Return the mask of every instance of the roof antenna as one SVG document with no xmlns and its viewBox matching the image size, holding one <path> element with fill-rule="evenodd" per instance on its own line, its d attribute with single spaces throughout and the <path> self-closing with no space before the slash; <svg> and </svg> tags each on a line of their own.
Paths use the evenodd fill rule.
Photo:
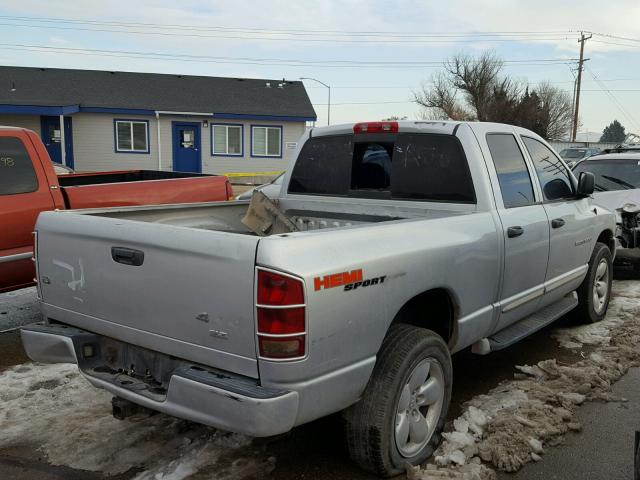
<svg viewBox="0 0 640 480">
<path fill-rule="evenodd" d="M 17 91 L 16 90 L 15 82 L 13 80 L 12 82 L 10 91 L 13 92 Z"/>
</svg>

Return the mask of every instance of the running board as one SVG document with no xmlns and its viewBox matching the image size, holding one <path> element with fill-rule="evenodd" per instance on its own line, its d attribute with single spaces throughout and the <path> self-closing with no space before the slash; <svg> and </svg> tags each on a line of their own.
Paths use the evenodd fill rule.
<svg viewBox="0 0 640 480">
<path fill-rule="evenodd" d="M 547 306 L 527 317 L 490 336 L 488 339 L 491 351 L 500 350 L 510 346 L 515 343 L 546 326 L 570 311 L 578 305 L 578 300 L 576 292 L 572 293 Z"/>
</svg>

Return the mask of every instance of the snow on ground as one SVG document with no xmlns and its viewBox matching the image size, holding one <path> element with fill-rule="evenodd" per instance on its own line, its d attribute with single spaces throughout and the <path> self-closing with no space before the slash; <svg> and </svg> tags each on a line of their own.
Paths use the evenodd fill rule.
<svg viewBox="0 0 640 480">
<path fill-rule="evenodd" d="M 409 469 L 407 473 L 410 480 L 435 480 L 445 478 L 464 480 L 487 480 L 497 478 L 494 469 L 514 472 L 530 461 L 540 461 L 547 447 L 558 444 L 567 431 L 580 431 L 581 425 L 573 420 L 575 409 L 585 401 L 625 401 L 611 397 L 610 388 L 630 367 L 640 364 L 640 282 L 622 281 L 614 283 L 614 294 L 606 319 L 600 323 L 556 330 L 553 335 L 564 348 L 576 348 L 589 345 L 595 349 L 582 360 L 570 365 L 563 365 L 552 359 L 539 362 L 535 365 L 518 366 L 513 380 L 504 382 L 485 395 L 480 395 L 465 404 L 463 413 L 443 435 L 444 441 L 434 454 L 434 461 L 423 468 Z"/>
<path fill-rule="evenodd" d="M 160 414 L 119 421 L 111 416 L 110 394 L 90 386 L 79 373 L 76 366 L 67 364 L 47 365 L 23 364 L 0 373 L 0 448 L 18 445 L 36 445 L 43 451 L 51 463 L 113 475 L 133 469 L 139 480 L 223 479 L 253 477 L 273 471 L 275 459 L 266 457 L 264 450 L 252 446 L 250 439 L 242 435 L 225 433 Z M 432 480 L 447 478 L 463 480 L 487 480 L 496 478 L 495 470 L 516 471 L 528 462 L 541 460 L 547 448 L 558 443 L 566 432 L 582 428 L 573 418 L 575 409 L 583 402 L 593 400 L 612 401 L 609 386 L 640 361 L 640 282 L 624 281 L 614 283 L 614 296 L 606 319 L 598 324 L 560 329 L 553 332 L 553 336 L 566 348 L 578 348 L 588 344 L 590 352 L 583 360 L 571 365 L 563 365 L 552 359 L 518 367 L 513 380 L 502 383 L 485 395 L 480 395 L 465 404 L 463 413 L 443 435 L 444 441 L 435 453 L 433 463 L 407 471 L 409 479 Z"/>
<path fill-rule="evenodd" d="M 215 472 L 215 476 L 205 474 L 206 478 L 238 478 L 273 469 L 273 459 L 263 459 L 264 455 L 249 448 L 250 438 L 237 434 L 227 433 L 160 414 L 149 416 L 142 415 L 122 421 L 113 418 L 111 412 L 111 395 L 90 385 L 79 373 L 76 365 L 64 364 L 45 365 L 23 364 L 0 373 L 0 448 L 18 445 L 36 445 L 45 453 L 50 463 L 112 475 L 135 469 L 140 472 L 136 478 L 143 480 L 180 480 L 184 478 L 197 478 L 205 471 Z"/>
</svg>

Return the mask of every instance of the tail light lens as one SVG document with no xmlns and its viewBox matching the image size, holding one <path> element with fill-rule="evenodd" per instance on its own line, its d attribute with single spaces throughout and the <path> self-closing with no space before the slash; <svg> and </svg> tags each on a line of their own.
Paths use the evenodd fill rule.
<svg viewBox="0 0 640 480">
<path fill-rule="evenodd" d="M 234 197 L 233 188 L 229 180 L 227 180 L 225 186 L 226 184 L 226 190 L 227 200 L 232 200 Z"/>
<path fill-rule="evenodd" d="M 375 133 L 397 133 L 399 128 L 398 122 L 393 121 L 391 122 L 364 122 L 355 124 L 353 128 L 354 134 Z"/>
<path fill-rule="evenodd" d="M 288 360 L 299 358 L 304 356 L 306 352 L 306 335 L 305 314 L 306 314 L 303 282 L 299 279 L 270 271 L 258 269 L 257 278 L 257 325 L 258 345 L 260 357 L 267 359 Z"/>
</svg>

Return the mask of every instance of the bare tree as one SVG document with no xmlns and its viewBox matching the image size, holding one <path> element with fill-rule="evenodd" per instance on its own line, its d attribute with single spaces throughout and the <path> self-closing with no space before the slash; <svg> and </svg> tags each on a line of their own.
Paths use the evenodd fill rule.
<svg viewBox="0 0 640 480">
<path fill-rule="evenodd" d="M 432 77 L 432 84 L 430 88 L 423 84 L 422 91 L 413 93 L 414 101 L 425 108 L 425 117 L 437 120 L 451 119 L 454 120 L 473 120 L 472 114 L 465 109 L 459 102 L 457 98 L 457 92 L 449 78 L 444 73 L 440 72 Z"/>
<path fill-rule="evenodd" d="M 490 121 L 514 124 L 528 128 L 549 139 L 558 139 L 566 134 L 571 123 L 572 109 L 570 97 L 565 91 L 544 83 L 532 91 L 514 79 L 501 75 L 503 63 L 493 52 L 486 52 L 478 58 L 462 55 L 457 55 L 444 62 L 442 71 L 433 75 L 430 84 L 424 84 L 420 91 L 413 92 L 414 101 L 423 108 L 422 116 L 426 118 L 439 119 Z"/>
<path fill-rule="evenodd" d="M 551 140 L 556 140 L 565 138 L 572 124 L 572 101 L 568 92 L 553 86 L 548 82 L 542 82 L 537 87 L 535 91 L 539 97 L 546 121 L 546 134 L 544 137 Z"/>
<path fill-rule="evenodd" d="M 444 68 L 447 73 L 452 86 L 462 92 L 467 102 L 473 109 L 477 120 L 482 121 L 487 121 L 489 105 L 493 96 L 493 89 L 499 81 L 498 76 L 504 64 L 491 52 L 485 52 L 478 59 L 465 55 L 456 55 L 444 63 Z"/>
</svg>

